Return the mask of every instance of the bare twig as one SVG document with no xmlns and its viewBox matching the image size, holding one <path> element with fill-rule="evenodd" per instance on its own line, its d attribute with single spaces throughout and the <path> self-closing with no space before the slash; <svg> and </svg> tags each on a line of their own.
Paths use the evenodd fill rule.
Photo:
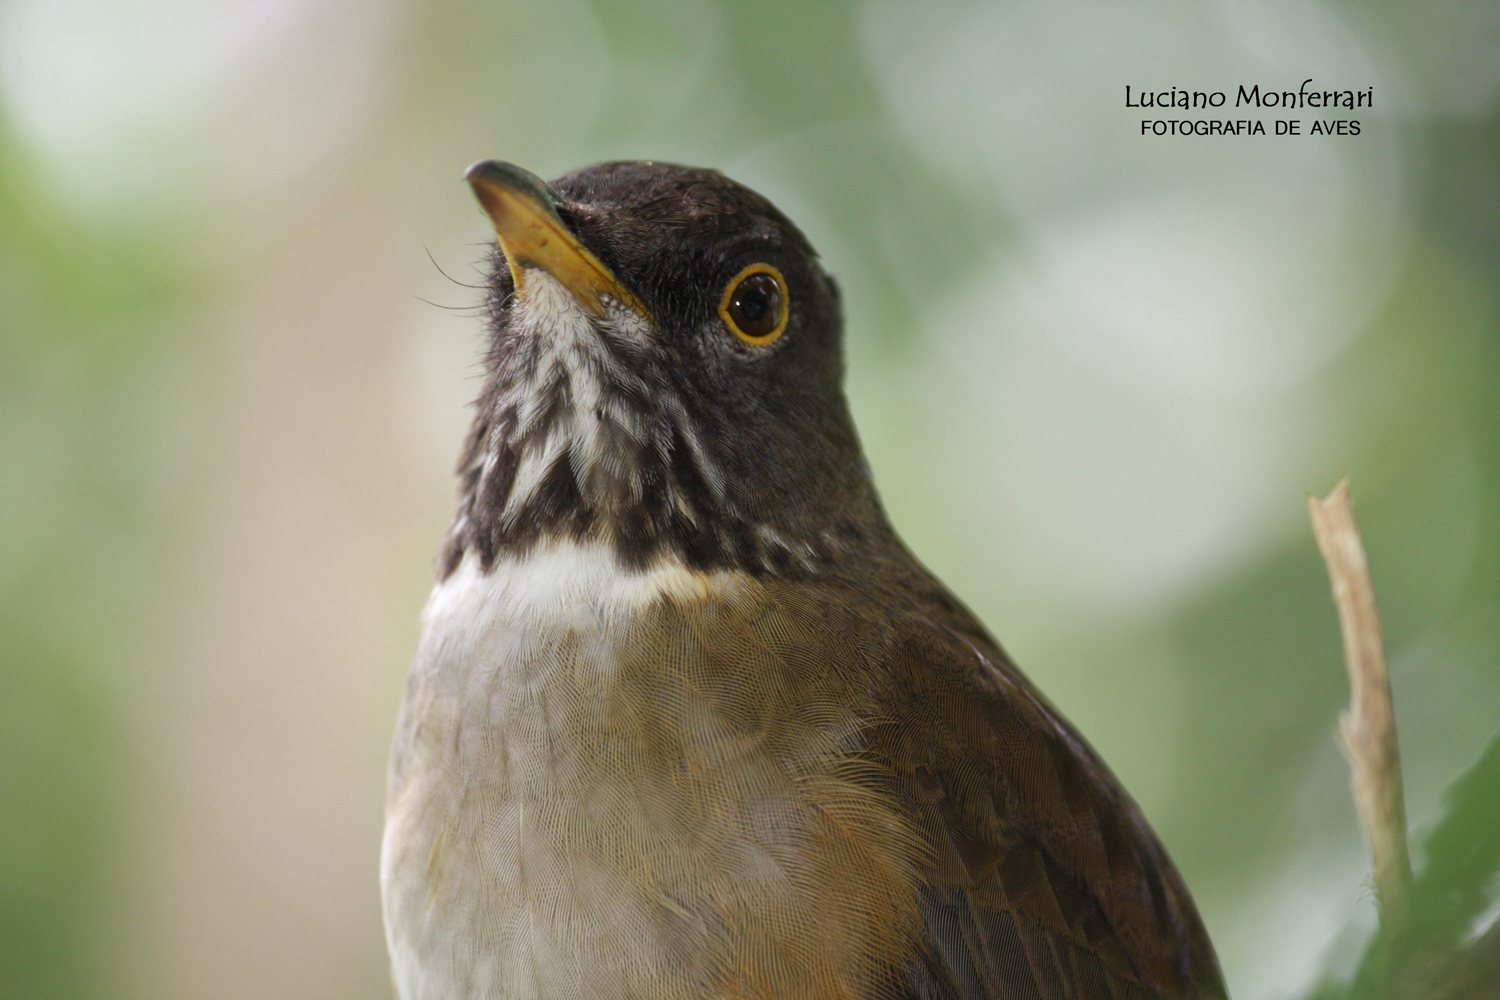
<svg viewBox="0 0 1500 1000">
<path fill-rule="evenodd" d="M 1351 707 L 1339 717 L 1341 746 L 1351 768 L 1351 787 L 1371 857 L 1374 887 L 1384 932 L 1395 935 L 1406 922 L 1412 877 L 1408 852 L 1402 780 L 1390 688 L 1384 655 L 1381 628 L 1365 555 L 1354 516 L 1346 478 L 1324 500 L 1309 496 L 1309 509 L 1319 548 L 1327 565 L 1338 612 L 1351 691 Z"/>
</svg>

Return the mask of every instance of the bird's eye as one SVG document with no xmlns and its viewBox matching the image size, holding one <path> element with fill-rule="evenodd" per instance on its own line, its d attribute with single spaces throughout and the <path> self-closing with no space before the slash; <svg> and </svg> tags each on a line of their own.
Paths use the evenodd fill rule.
<svg viewBox="0 0 1500 1000">
<path fill-rule="evenodd" d="M 719 314 L 730 330 L 747 343 L 758 346 L 766 345 L 776 340 L 784 331 L 788 316 L 788 298 L 785 283 L 780 272 L 770 264 L 758 263 L 745 268 L 727 283 L 719 308 Z"/>
</svg>

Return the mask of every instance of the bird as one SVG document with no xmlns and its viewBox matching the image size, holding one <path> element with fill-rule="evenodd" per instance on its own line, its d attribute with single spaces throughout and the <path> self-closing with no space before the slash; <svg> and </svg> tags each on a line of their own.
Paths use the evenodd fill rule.
<svg viewBox="0 0 1500 1000">
<path fill-rule="evenodd" d="M 716 171 L 649 161 L 600 163 L 547 182 L 513 164 L 488 159 L 465 174 L 497 238 L 484 295 L 488 330 L 483 380 L 459 463 L 457 511 L 441 546 L 390 754 L 380 888 L 394 987 L 401 1000 L 1208 1000 L 1227 996 L 1213 946 L 1182 878 L 1135 803 L 1089 745 L 1025 677 L 982 625 L 906 548 L 883 511 L 844 396 L 842 293 L 804 234 L 767 199 Z"/>
</svg>

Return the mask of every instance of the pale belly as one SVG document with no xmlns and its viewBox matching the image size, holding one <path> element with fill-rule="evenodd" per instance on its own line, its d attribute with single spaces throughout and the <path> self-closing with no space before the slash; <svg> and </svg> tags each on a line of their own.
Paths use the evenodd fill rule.
<svg viewBox="0 0 1500 1000">
<path fill-rule="evenodd" d="M 854 765 L 866 714 L 839 671 L 828 668 L 830 638 L 772 604 L 758 584 L 731 574 L 703 575 L 672 567 L 626 576 L 597 550 L 569 546 L 481 575 L 469 561 L 433 593 L 393 750 L 381 880 L 395 981 L 402 1000 L 601 998 L 852 997 L 865 992 L 903 950 L 915 921 L 916 838 L 871 781 L 869 767 Z"/>
</svg>

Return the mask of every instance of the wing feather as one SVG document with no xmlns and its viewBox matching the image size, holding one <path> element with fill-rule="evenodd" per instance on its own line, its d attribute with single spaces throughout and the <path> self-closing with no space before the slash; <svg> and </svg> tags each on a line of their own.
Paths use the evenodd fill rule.
<svg viewBox="0 0 1500 1000">
<path fill-rule="evenodd" d="M 1214 951 L 1185 885 L 1137 807 L 1093 751 L 1037 692 L 965 610 L 935 584 L 902 614 L 894 610 L 884 710 L 889 721 L 876 731 L 872 749 L 891 770 L 895 793 L 932 849 L 921 906 L 925 951 L 907 969 L 907 995 L 924 1000 L 1209 1000 L 1226 996 Z"/>
</svg>

